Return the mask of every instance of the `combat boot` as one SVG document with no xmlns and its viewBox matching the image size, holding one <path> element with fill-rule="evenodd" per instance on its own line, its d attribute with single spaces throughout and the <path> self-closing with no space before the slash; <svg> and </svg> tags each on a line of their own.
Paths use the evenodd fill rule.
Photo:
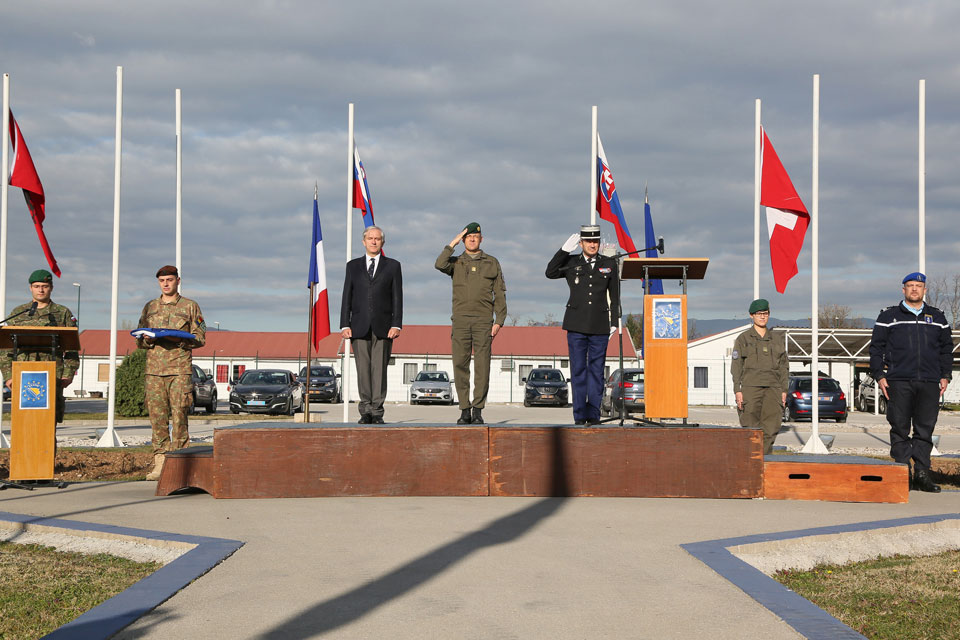
<svg viewBox="0 0 960 640">
<path fill-rule="evenodd" d="M 933 493 L 937 493 L 941 492 L 941 487 L 933 482 L 929 475 L 929 471 L 924 469 L 916 469 L 914 476 L 913 488 L 920 491 Z"/>
<path fill-rule="evenodd" d="M 471 413 L 469 408 L 463 409 L 461 413 L 461 417 L 457 420 L 457 424 L 463 425 L 464 424 L 471 424 L 472 420 L 471 417 Z"/>
<path fill-rule="evenodd" d="M 473 408 L 472 420 L 472 424 L 485 424 L 481 413 L 481 409 L 477 408 Z"/>
<path fill-rule="evenodd" d="M 146 480 L 150 481 L 159 480 L 161 474 L 165 459 L 165 454 L 156 454 L 154 458 L 155 463 L 154 469 L 146 476 Z"/>
</svg>

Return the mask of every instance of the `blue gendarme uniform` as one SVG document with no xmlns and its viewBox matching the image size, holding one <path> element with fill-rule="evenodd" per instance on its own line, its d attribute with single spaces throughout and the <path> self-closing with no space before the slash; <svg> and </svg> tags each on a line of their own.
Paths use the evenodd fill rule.
<svg viewBox="0 0 960 640">
<path fill-rule="evenodd" d="M 617 326 L 616 314 L 619 307 L 619 291 L 617 285 L 617 263 L 615 259 L 597 254 L 594 264 L 590 264 L 582 254 L 571 254 L 561 249 L 553 257 L 547 265 L 545 276 L 550 279 L 565 278 L 570 291 L 562 326 L 567 333 L 573 396 L 573 414 L 576 422 L 600 420 L 600 402 L 603 391 L 603 374 L 610 329 Z"/>
<path fill-rule="evenodd" d="M 950 326 L 941 310 L 925 304 L 917 315 L 902 302 L 881 311 L 875 323 L 870 346 L 870 369 L 875 380 L 887 379 L 889 399 L 887 410 L 887 420 L 890 425 L 891 455 L 897 462 L 909 464 L 912 458 L 916 470 L 929 471 L 932 437 L 939 411 L 939 380 L 952 378 L 953 346 Z M 911 421 L 914 429 L 911 438 Z"/>
</svg>

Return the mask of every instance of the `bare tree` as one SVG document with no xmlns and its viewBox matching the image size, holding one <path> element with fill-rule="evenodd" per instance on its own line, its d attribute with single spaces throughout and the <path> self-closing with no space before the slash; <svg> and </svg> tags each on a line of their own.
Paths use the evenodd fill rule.
<svg viewBox="0 0 960 640">
<path fill-rule="evenodd" d="M 927 285 L 927 300 L 931 305 L 940 309 L 946 314 L 952 328 L 960 328 L 960 273 L 951 274 L 929 279 Z"/>
<path fill-rule="evenodd" d="M 863 322 L 861 318 L 852 318 L 852 310 L 849 306 L 830 303 L 821 305 L 818 314 L 818 326 L 825 328 L 863 328 Z"/>
</svg>

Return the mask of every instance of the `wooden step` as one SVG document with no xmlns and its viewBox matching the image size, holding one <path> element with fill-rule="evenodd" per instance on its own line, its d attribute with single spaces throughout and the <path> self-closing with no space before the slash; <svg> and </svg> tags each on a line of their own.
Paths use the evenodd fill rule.
<svg viewBox="0 0 960 640">
<path fill-rule="evenodd" d="M 763 492 L 766 499 L 778 499 L 892 503 L 907 503 L 909 499 L 909 469 L 905 464 L 857 456 L 827 455 L 800 455 L 773 455 L 765 457 L 764 466 Z"/>
<path fill-rule="evenodd" d="M 214 491 L 214 446 L 201 446 L 197 447 L 188 447 L 166 453 L 164 465 L 156 489 L 155 496 L 166 496 L 176 491 L 188 488 L 195 488 L 200 489 L 212 495 Z"/>
</svg>

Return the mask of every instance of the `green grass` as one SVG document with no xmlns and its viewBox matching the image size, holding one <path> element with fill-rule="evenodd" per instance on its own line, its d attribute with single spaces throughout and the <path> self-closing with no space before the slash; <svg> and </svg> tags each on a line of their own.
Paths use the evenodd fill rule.
<svg viewBox="0 0 960 640">
<path fill-rule="evenodd" d="M 780 571 L 773 578 L 828 612 L 868 638 L 898 640 L 925 639 L 960 640 L 960 551 L 952 551 L 940 555 L 923 557 L 898 556 L 842 565 L 821 565 L 810 571 Z"/>
<path fill-rule="evenodd" d="M 39 638 L 105 601 L 161 567 L 160 563 L 140 563 L 104 554 L 91 555 L 69 552 L 60 552 L 48 547 L 0 542 L 0 638 L 6 640 Z"/>
</svg>

